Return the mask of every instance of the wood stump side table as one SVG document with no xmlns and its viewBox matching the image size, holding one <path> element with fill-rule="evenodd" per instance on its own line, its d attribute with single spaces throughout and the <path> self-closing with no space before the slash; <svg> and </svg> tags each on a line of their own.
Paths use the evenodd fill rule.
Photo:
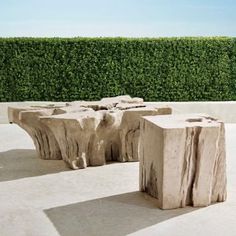
<svg viewBox="0 0 236 236">
<path fill-rule="evenodd" d="M 140 155 L 140 190 L 146 192 L 153 197 L 158 198 L 158 204 L 161 209 L 171 209 L 191 205 L 195 207 L 206 206 L 216 202 L 221 202 L 226 200 L 226 164 L 225 141 L 225 134 L 224 123 L 218 120 L 202 114 L 186 114 L 184 115 L 146 116 L 141 119 L 141 140 L 139 149 Z"/>
</svg>

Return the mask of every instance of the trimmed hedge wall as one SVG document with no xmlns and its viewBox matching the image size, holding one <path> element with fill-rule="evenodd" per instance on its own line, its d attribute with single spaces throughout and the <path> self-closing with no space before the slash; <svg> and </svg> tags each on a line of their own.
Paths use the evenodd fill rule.
<svg viewBox="0 0 236 236">
<path fill-rule="evenodd" d="M 46 100 L 51 101 L 94 100 L 104 97 L 125 94 L 142 97 L 147 101 L 175 101 L 232 100 L 236 99 L 236 39 L 225 37 L 201 38 L 162 38 L 152 39 L 148 38 L 140 39 L 114 38 L 73 38 L 69 39 L 57 38 L 44 39 L 36 38 L 0 38 L 0 101 Z"/>
<path fill-rule="evenodd" d="M 236 100 L 236 38 L 233 39 L 233 44 L 232 44 L 233 46 L 232 53 L 230 57 L 231 59 L 231 84 L 232 96 L 232 100 Z"/>
</svg>

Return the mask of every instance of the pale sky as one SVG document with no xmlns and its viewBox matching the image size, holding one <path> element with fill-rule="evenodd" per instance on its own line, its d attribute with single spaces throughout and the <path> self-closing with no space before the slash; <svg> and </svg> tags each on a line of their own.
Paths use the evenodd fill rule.
<svg viewBox="0 0 236 236">
<path fill-rule="evenodd" d="M 118 36 L 127 37 L 166 37 L 175 36 L 236 36 L 236 0 L 160 0 L 0 0 L 0 37 L 75 37 L 79 36 L 86 37 L 114 37 Z"/>
</svg>

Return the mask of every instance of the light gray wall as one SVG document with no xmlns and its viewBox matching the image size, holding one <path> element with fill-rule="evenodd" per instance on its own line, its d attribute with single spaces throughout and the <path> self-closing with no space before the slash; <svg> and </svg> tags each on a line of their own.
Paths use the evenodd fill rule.
<svg viewBox="0 0 236 236">
<path fill-rule="evenodd" d="M 204 113 L 214 117 L 222 120 L 227 123 L 236 123 L 236 102 L 232 101 L 228 102 L 145 102 L 148 104 L 169 105 L 168 106 L 172 107 L 173 111 L 173 114 L 196 113 Z M 7 107 L 10 106 L 26 106 L 31 105 L 54 104 L 56 103 L 54 102 L 11 102 L 7 103 L 0 103 L 0 123 L 8 123 L 7 111 Z M 59 102 L 55 104 L 62 104 L 64 103 Z"/>
<path fill-rule="evenodd" d="M 226 123 L 236 123 L 236 102 L 234 101 L 231 101 L 227 102 L 157 102 L 156 104 L 162 105 L 166 105 L 171 106 L 174 114 L 195 113 L 204 113 L 219 119 L 225 122 Z"/>
</svg>

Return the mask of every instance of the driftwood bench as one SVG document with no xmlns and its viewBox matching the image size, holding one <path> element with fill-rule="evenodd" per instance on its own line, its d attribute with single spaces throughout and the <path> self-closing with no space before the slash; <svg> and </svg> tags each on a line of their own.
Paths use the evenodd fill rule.
<svg viewBox="0 0 236 236">
<path fill-rule="evenodd" d="M 132 98 L 129 96 L 118 96 L 120 97 L 105 98 L 100 101 L 78 101 L 69 103 L 65 106 L 58 107 L 50 106 L 24 107 L 9 107 L 8 111 L 9 121 L 17 124 L 27 131 L 33 140 L 39 157 L 43 159 L 63 159 L 73 169 L 84 168 L 87 166 L 104 165 L 107 161 L 118 161 L 122 162 L 129 161 L 138 161 L 139 158 L 138 149 L 140 138 L 140 117 L 144 115 L 162 115 L 171 113 L 171 108 L 165 106 L 161 107 L 153 105 L 145 105 L 142 98 Z"/>
</svg>

